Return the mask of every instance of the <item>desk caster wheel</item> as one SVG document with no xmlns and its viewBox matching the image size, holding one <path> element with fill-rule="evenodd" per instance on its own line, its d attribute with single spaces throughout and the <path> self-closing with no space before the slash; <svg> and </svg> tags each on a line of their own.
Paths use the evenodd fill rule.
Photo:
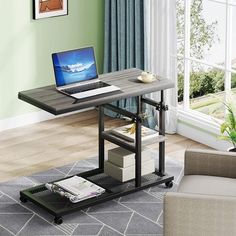
<svg viewBox="0 0 236 236">
<path fill-rule="evenodd" d="M 27 199 L 25 197 L 21 196 L 20 195 L 20 200 L 22 203 L 26 203 L 27 201 Z"/>
<path fill-rule="evenodd" d="M 165 183 L 165 186 L 168 188 L 172 188 L 173 186 L 173 181 L 169 181 Z"/>
<path fill-rule="evenodd" d="M 54 223 L 59 225 L 63 223 L 63 221 L 62 217 L 55 217 L 54 219 Z"/>
</svg>

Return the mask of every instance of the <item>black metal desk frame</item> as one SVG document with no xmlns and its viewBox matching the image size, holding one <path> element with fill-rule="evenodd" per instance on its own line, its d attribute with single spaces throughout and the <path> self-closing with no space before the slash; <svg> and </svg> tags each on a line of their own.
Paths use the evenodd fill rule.
<svg viewBox="0 0 236 236">
<path fill-rule="evenodd" d="M 143 104 L 145 103 L 155 107 L 159 112 L 159 133 L 164 136 L 165 134 L 165 112 L 168 108 L 164 102 L 164 91 L 161 89 L 160 103 L 141 96 L 136 96 L 137 102 L 137 113 L 135 114 L 123 109 L 118 108 L 110 104 L 103 104 L 98 106 L 99 119 L 98 123 L 99 135 L 98 139 L 99 151 L 99 159 L 98 168 L 79 174 L 77 175 L 87 179 L 105 188 L 106 192 L 98 197 L 85 200 L 75 204 L 71 203 L 69 200 L 47 190 L 44 184 L 20 191 L 20 199 L 23 203 L 30 201 L 54 216 L 54 222 L 60 225 L 63 221 L 62 216 L 101 203 L 147 188 L 157 185 L 164 184 L 168 187 L 172 187 L 174 177 L 170 176 L 165 173 L 165 140 L 159 142 L 159 169 L 156 169 L 155 172 L 141 177 L 141 151 L 142 147 L 141 142 L 141 128 L 142 122 L 141 113 Z M 109 141 L 134 153 L 135 153 L 135 179 L 124 183 L 118 181 L 104 174 L 104 160 L 105 140 Z M 135 144 L 131 144 L 113 135 L 109 130 L 105 132 L 104 117 L 104 109 L 108 109 L 131 118 L 136 124 L 136 129 Z"/>
</svg>

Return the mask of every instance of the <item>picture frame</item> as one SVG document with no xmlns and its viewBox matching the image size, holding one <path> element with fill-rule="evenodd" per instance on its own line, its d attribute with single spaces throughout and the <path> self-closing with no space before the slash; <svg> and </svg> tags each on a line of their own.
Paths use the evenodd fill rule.
<svg viewBox="0 0 236 236">
<path fill-rule="evenodd" d="M 38 20 L 36 19 L 41 19 L 46 18 L 59 16 L 68 15 L 68 0 L 33 0 L 33 19 Z"/>
</svg>

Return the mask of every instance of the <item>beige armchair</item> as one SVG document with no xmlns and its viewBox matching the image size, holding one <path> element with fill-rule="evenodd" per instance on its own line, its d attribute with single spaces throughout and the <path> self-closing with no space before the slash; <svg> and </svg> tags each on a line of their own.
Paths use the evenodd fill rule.
<svg viewBox="0 0 236 236">
<path fill-rule="evenodd" d="M 228 152 L 223 152 L 207 150 L 187 150 L 185 153 L 185 163 L 184 176 L 179 185 L 177 192 L 170 192 L 165 195 L 164 200 L 164 236 L 236 236 L 236 153 Z"/>
</svg>

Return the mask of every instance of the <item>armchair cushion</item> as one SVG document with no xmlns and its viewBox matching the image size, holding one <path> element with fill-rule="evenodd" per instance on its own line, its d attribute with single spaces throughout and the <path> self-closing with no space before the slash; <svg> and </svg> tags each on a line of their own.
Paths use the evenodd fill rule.
<svg viewBox="0 0 236 236">
<path fill-rule="evenodd" d="M 185 193 L 173 193 L 169 192 L 171 193 L 167 193 L 164 199 L 164 235 L 167 236 L 232 236 L 236 235 L 236 201 L 235 197 L 227 197 L 221 196 L 205 195 Z"/>
<path fill-rule="evenodd" d="M 179 192 L 186 193 L 199 194 L 210 195 L 227 196 L 236 197 L 236 179 L 231 178 L 217 177 L 213 176 L 195 175 L 188 175 L 183 177 L 179 186 L 178 191 Z"/>
<path fill-rule="evenodd" d="M 220 236 L 225 235 L 230 236 L 236 235 L 236 153 L 232 153 L 209 150 L 187 150 L 185 153 L 185 173 L 179 185 L 178 192 L 174 193 L 167 193 L 164 198 L 164 236 L 198 236 L 202 235 L 213 236 Z"/>
<path fill-rule="evenodd" d="M 191 149 L 193 150 L 186 150 L 185 155 L 185 165 L 184 174 L 187 175 L 204 175 L 215 176 L 232 178 L 236 178 L 236 153 L 234 152 L 226 152 L 210 150 L 205 150 L 195 149 L 197 150 Z"/>
</svg>

